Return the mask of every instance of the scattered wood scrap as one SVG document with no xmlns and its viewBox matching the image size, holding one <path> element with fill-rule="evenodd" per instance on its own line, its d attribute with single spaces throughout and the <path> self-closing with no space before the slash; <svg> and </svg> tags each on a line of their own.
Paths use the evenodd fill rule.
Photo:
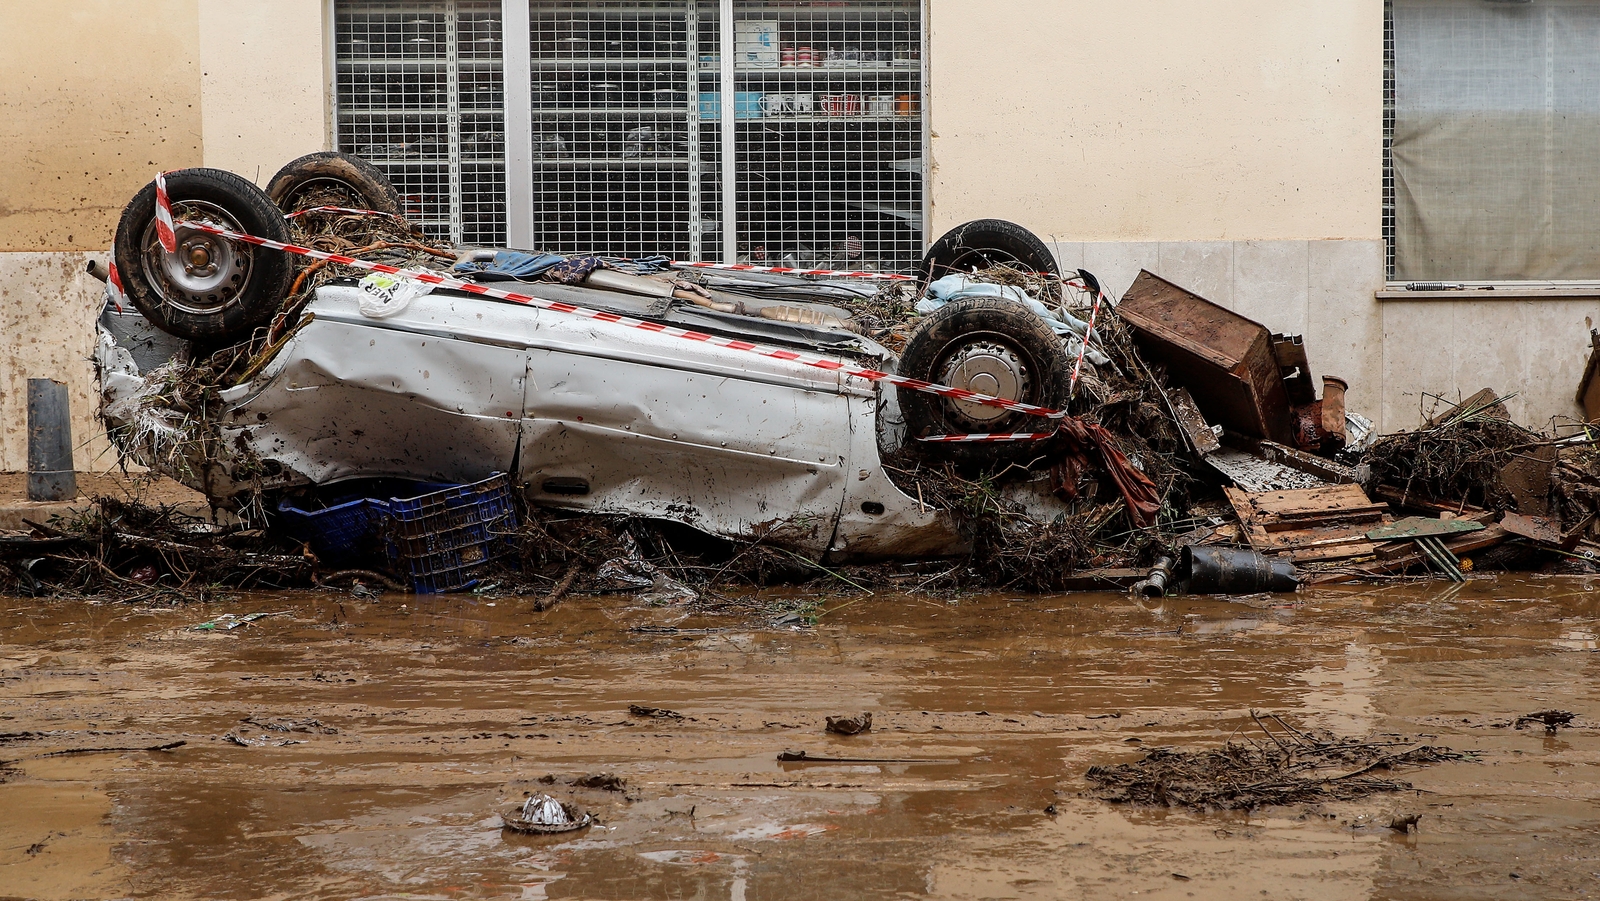
<svg viewBox="0 0 1600 901">
<path fill-rule="evenodd" d="M 1253 549 L 1260 553 L 1288 558 L 1296 562 L 1336 560 L 1373 555 L 1377 545 L 1366 536 L 1369 529 L 1392 522 L 1387 505 L 1373 502 L 1358 485 L 1344 484 L 1318 488 L 1252 493 L 1229 488 L 1224 490 L 1239 517 L 1246 537 Z"/>
</svg>

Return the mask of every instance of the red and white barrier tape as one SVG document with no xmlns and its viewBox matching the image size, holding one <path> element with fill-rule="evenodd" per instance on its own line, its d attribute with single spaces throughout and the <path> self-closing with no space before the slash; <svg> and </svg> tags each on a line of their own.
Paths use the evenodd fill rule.
<svg viewBox="0 0 1600 901">
<path fill-rule="evenodd" d="M 386 274 L 479 295 L 708 344 L 840 373 L 846 376 L 881 382 L 925 393 L 1052 419 L 1059 419 L 1068 415 L 1062 411 L 859 367 L 837 360 L 676 327 L 490 287 L 445 276 L 429 271 L 409 270 L 230 231 L 202 222 L 183 221 L 182 227 L 266 248 Z"/>
<path fill-rule="evenodd" d="M 1023 432 L 1019 433 L 980 433 L 943 435 L 920 438 L 918 440 L 925 443 L 990 443 L 1046 440 L 1054 436 L 1057 432 Z"/>
<path fill-rule="evenodd" d="M 156 207 L 155 215 L 159 242 L 164 250 L 170 254 L 177 253 L 177 246 L 170 202 L 163 173 L 158 172 L 155 177 Z"/>
<path fill-rule="evenodd" d="M 1092 302 L 1089 321 L 1083 338 L 1080 342 L 1080 349 L 1073 370 L 1069 384 L 1069 400 L 1075 396 L 1075 391 L 1079 378 L 1081 368 L 1087 348 L 1088 339 L 1095 334 L 1094 329 L 1101 300 L 1104 296 L 1103 292 L 1097 292 Z"/>
<path fill-rule="evenodd" d="M 297 255 L 409 279 L 479 295 L 736 350 L 748 352 L 930 394 L 1056 420 L 1069 415 L 1063 411 L 859 367 L 837 360 L 637 319 L 451 278 L 431 271 L 410 270 L 230 231 L 206 223 L 183 221 L 185 227 L 224 238 Z M 918 440 L 931 443 L 978 443 L 1046 440 L 1055 432 L 1029 432 L 1025 433 L 985 433 L 933 436 Z M 912 277 L 894 274 L 747 266 L 742 264 L 673 263 L 678 266 L 782 272 L 794 274 L 907 279 Z M 176 251 L 175 227 L 163 177 L 156 175 L 158 232 L 168 253 Z M 387 215 L 373 211 L 323 206 L 289 215 L 326 211 Z M 113 266 L 110 277 L 118 298 L 123 296 L 119 276 Z M 1091 335 L 1099 300 L 1097 296 L 1090 320 Z"/>
<path fill-rule="evenodd" d="M 113 260 L 108 267 L 108 276 L 107 280 L 108 290 L 114 305 L 119 313 L 123 312 L 125 305 L 131 305 L 121 280 L 117 266 Z"/>
<path fill-rule="evenodd" d="M 810 269 L 789 267 L 720 263 L 700 261 L 669 261 L 668 265 L 678 268 L 691 268 L 757 272 L 803 276 L 904 281 L 916 281 L 920 276 L 859 270 Z M 383 216 L 405 221 L 405 217 L 386 212 L 336 206 L 321 206 L 285 214 L 284 219 L 292 219 L 312 213 L 329 212 Z M 1057 273 L 1036 272 L 1028 274 L 1048 279 L 1055 278 L 1067 285 L 1082 286 L 1078 281 L 1064 278 Z"/>
</svg>

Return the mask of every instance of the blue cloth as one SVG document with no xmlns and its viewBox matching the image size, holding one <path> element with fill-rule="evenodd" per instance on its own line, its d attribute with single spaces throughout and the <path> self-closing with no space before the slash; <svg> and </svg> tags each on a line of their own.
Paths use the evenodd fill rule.
<svg viewBox="0 0 1600 901">
<path fill-rule="evenodd" d="M 458 264 L 454 267 L 456 271 L 490 277 L 484 280 L 518 279 L 531 279 L 537 277 L 558 264 L 565 262 L 565 256 L 547 253 L 539 254 L 508 250 L 496 251 L 492 262 L 466 262 Z"/>
</svg>

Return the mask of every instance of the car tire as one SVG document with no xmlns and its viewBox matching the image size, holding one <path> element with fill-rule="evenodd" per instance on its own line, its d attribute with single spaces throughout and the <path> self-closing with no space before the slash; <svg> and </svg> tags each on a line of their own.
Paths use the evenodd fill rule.
<svg viewBox="0 0 1600 901">
<path fill-rule="evenodd" d="M 933 243 L 918 266 L 924 288 L 930 282 L 950 273 L 987 269 L 994 266 L 1010 264 L 1031 272 L 1060 273 L 1056 261 L 1048 246 L 1028 229 L 1009 221 L 994 219 L 982 219 L 968 222 L 953 228 Z"/>
<path fill-rule="evenodd" d="M 151 181 L 128 203 L 119 221 L 114 244 L 114 258 L 128 298 L 150 322 L 170 335 L 214 346 L 244 340 L 255 329 L 270 320 L 288 294 L 296 267 L 289 254 L 177 226 L 178 254 L 167 255 L 160 245 L 156 225 L 156 188 Z M 164 177 L 175 221 L 194 220 L 273 241 L 288 242 L 290 237 L 281 212 L 260 189 L 241 177 L 222 170 L 195 168 L 170 172 Z"/>
<path fill-rule="evenodd" d="M 1071 363 L 1059 338 L 1038 315 L 1019 303 L 1005 298 L 983 297 L 953 301 L 923 319 L 909 336 L 896 371 L 902 376 L 965 389 L 1055 409 L 1064 409 L 1069 399 Z M 1052 431 L 1053 421 L 1042 417 L 964 402 L 897 386 L 899 404 L 908 430 L 907 445 L 928 457 L 975 465 L 1022 461 L 1037 457 L 1044 446 L 1041 442 L 927 443 L 916 440 L 937 435 Z"/>
<path fill-rule="evenodd" d="M 289 163 L 279 170 L 268 183 L 266 194 L 285 214 L 325 205 L 364 209 L 404 217 L 403 205 L 396 189 L 384 173 L 360 157 L 335 151 L 323 151 L 305 155 Z"/>
</svg>

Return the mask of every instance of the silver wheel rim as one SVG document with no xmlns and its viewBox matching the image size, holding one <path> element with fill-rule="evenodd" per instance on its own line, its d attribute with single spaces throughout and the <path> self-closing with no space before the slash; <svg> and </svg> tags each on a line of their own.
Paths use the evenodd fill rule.
<svg viewBox="0 0 1600 901">
<path fill-rule="evenodd" d="M 1021 357 L 1011 348 L 995 341 L 977 341 L 964 344 L 948 357 L 939 372 L 943 384 L 982 394 L 1019 401 L 1026 396 L 1031 384 L 1030 375 Z M 949 406 L 954 418 L 974 427 L 983 427 L 1011 414 L 1009 410 L 968 401 L 950 400 Z"/>
<path fill-rule="evenodd" d="M 254 261 L 252 248 L 179 224 L 174 228 L 178 249 L 177 254 L 167 254 L 160 245 L 156 222 L 153 217 L 142 235 L 142 259 L 145 278 L 168 306 L 193 315 L 209 315 L 238 302 L 250 279 Z M 200 222 L 233 232 L 245 231 L 234 217 L 221 207 L 208 202 L 191 200 L 173 203 L 174 219 Z"/>
</svg>

